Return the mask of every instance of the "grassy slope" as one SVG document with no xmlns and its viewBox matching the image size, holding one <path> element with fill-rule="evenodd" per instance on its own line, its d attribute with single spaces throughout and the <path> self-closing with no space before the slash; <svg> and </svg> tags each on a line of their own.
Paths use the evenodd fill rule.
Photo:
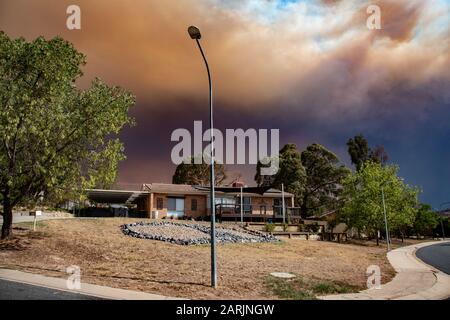
<svg viewBox="0 0 450 320">
<path fill-rule="evenodd" d="M 381 267 L 383 282 L 389 281 L 395 273 L 385 257 L 385 248 L 379 247 L 288 239 L 276 244 L 228 244 L 218 246 L 218 279 L 219 287 L 216 291 L 208 287 L 210 271 L 210 249 L 208 245 L 200 246 L 182 246 L 155 241 L 132 238 L 122 234 L 119 228 L 121 224 L 138 220 L 134 219 L 102 219 L 84 219 L 56 220 L 40 222 L 36 232 L 29 231 L 30 223 L 21 224 L 15 231 L 15 238 L 6 242 L 0 242 L 0 266 L 59 277 L 66 277 L 65 268 L 71 265 L 81 266 L 81 275 L 84 282 L 182 297 L 205 299 L 211 298 L 246 299 L 289 298 L 310 298 L 318 293 L 340 292 L 339 290 L 357 290 L 364 287 L 366 282 L 366 270 L 369 265 L 375 264 Z M 301 276 L 295 281 L 287 284 L 288 288 L 283 288 L 285 284 L 277 282 L 268 275 L 272 272 L 290 272 Z"/>
</svg>

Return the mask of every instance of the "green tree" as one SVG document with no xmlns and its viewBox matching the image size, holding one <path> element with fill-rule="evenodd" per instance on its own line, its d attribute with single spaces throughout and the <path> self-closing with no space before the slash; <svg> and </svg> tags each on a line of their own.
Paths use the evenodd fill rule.
<svg viewBox="0 0 450 320">
<path fill-rule="evenodd" d="M 347 142 L 348 152 L 351 158 L 351 161 L 359 171 L 363 164 L 370 159 L 370 154 L 371 152 L 367 141 L 362 134 L 361 134 L 354 137 L 355 138 L 350 138 Z"/>
<path fill-rule="evenodd" d="M 201 161 L 195 161 L 195 159 L 201 156 L 197 157 L 188 159 L 187 163 L 182 163 L 177 166 L 174 174 L 172 178 L 172 183 L 176 184 L 180 184 L 199 185 L 206 186 L 210 184 L 210 169 L 211 165 L 208 164 L 203 161 L 199 164 L 194 164 Z M 215 185 L 221 185 L 227 177 L 225 167 L 224 165 L 219 163 L 215 162 L 214 169 Z"/>
<path fill-rule="evenodd" d="M 118 87 L 109 87 L 98 79 L 94 80 L 90 88 L 86 90 L 79 90 L 74 83 L 82 74 L 81 68 L 85 63 L 85 56 L 77 51 L 70 43 L 58 37 L 48 41 L 41 37 L 29 43 L 23 39 L 11 39 L 1 31 L 0 37 L 0 192 L 3 198 L 3 211 L 4 219 L 1 238 L 11 237 L 12 223 L 12 208 L 16 205 L 35 201 L 43 195 L 47 197 L 82 191 L 85 187 L 104 186 L 111 184 L 116 178 L 118 162 L 124 158 L 122 143 L 115 137 L 125 124 L 131 125 L 133 121 L 128 115 L 128 110 L 134 103 L 135 99 L 133 95 Z"/>
<path fill-rule="evenodd" d="M 382 165 L 386 165 L 387 161 L 388 161 L 389 157 L 383 145 L 377 145 L 375 148 L 370 151 L 370 160 L 380 163 Z"/>
<path fill-rule="evenodd" d="M 342 191 L 341 185 L 343 178 L 349 174 L 351 170 L 340 164 L 339 159 L 336 154 L 328 150 L 323 146 L 319 144 L 312 144 L 305 149 L 301 154 L 301 160 L 306 172 L 306 183 L 303 194 L 303 198 L 301 210 L 302 214 L 307 217 L 318 213 L 318 209 L 333 209 L 337 207 Z"/>
<path fill-rule="evenodd" d="M 295 144 L 287 144 L 279 151 L 279 171 L 274 175 L 273 182 L 273 187 L 281 190 L 281 185 L 284 184 L 284 190 L 294 194 L 298 206 L 300 206 L 302 202 L 304 189 L 306 181 L 306 173 L 301 161 L 301 156 Z"/>
<path fill-rule="evenodd" d="M 397 176 L 398 166 L 391 165 L 383 166 L 377 162 L 367 161 L 358 171 L 347 176 L 343 182 L 344 190 L 344 194 L 346 201 L 342 209 L 341 216 L 346 224 L 351 228 L 355 228 L 371 237 L 377 237 L 378 231 L 384 230 L 384 219 L 381 189 L 383 186 L 388 222 L 388 224 L 391 230 L 413 225 L 417 210 L 418 199 L 418 189 L 405 184 L 402 179 Z"/>
<path fill-rule="evenodd" d="M 416 235 L 421 236 L 431 234 L 433 230 L 440 222 L 440 218 L 438 214 L 433 211 L 431 206 L 427 204 L 421 204 L 417 212 L 412 229 Z"/>
</svg>

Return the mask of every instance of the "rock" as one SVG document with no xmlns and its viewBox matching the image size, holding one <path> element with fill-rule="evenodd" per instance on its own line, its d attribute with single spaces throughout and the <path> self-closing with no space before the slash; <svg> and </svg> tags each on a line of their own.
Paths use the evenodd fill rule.
<svg viewBox="0 0 450 320">
<path fill-rule="evenodd" d="M 282 272 L 274 272 L 269 274 L 274 277 L 287 279 L 291 279 L 296 277 L 296 275 L 290 273 Z"/>
<path fill-rule="evenodd" d="M 120 226 L 122 231 L 126 235 L 144 239 L 149 239 L 163 241 L 180 245 L 186 245 L 205 244 L 210 243 L 210 228 L 208 224 L 204 223 L 180 223 L 165 221 L 159 221 L 150 223 L 138 222 Z M 246 243 L 269 242 L 280 241 L 274 236 L 255 231 L 247 230 L 243 228 L 235 226 L 222 226 L 216 227 L 216 239 L 218 243 Z"/>
</svg>

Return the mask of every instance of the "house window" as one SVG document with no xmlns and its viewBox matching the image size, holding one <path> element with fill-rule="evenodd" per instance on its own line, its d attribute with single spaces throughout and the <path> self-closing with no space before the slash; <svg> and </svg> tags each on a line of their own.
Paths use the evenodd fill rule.
<svg viewBox="0 0 450 320">
<path fill-rule="evenodd" d="M 163 208 L 163 198 L 159 197 L 158 196 L 156 203 L 157 201 L 157 210 L 162 210 Z"/>
<path fill-rule="evenodd" d="M 197 211 L 197 199 L 192 199 L 191 202 L 191 210 L 193 211 Z"/>
<path fill-rule="evenodd" d="M 215 202 L 216 208 L 219 204 L 220 205 L 226 208 L 234 208 L 234 207 L 236 203 L 236 199 L 232 197 L 215 197 Z M 208 194 L 207 201 L 207 208 L 210 208 L 210 198 Z"/>
<path fill-rule="evenodd" d="M 281 207 L 283 202 L 282 199 L 283 198 L 274 198 L 273 200 L 273 204 L 274 206 L 278 206 Z M 287 208 L 289 201 L 288 203 L 289 199 L 290 198 L 285 198 L 285 205 Z"/>
<path fill-rule="evenodd" d="M 252 213 L 251 197 L 243 197 L 243 211 L 246 213 Z"/>
<path fill-rule="evenodd" d="M 180 217 L 184 215 L 184 198 L 173 197 L 169 197 L 168 200 L 168 216 L 171 217 Z"/>
<path fill-rule="evenodd" d="M 264 205 L 260 205 L 260 214 L 266 214 L 266 205 L 262 204 Z"/>
</svg>

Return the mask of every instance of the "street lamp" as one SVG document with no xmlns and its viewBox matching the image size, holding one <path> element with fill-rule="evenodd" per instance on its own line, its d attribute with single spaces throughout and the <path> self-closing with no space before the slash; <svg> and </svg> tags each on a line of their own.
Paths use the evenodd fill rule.
<svg viewBox="0 0 450 320">
<path fill-rule="evenodd" d="M 207 60 L 200 43 L 201 35 L 200 31 L 196 26 L 191 26 L 188 28 L 188 32 L 191 38 L 195 40 L 205 63 L 208 77 L 209 85 L 209 100 L 210 122 L 210 147 L 211 145 L 210 154 L 210 196 L 211 218 L 211 286 L 216 289 L 217 285 L 217 278 L 216 255 L 216 246 L 215 223 L 215 190 L 214 157 L 214 135 L 213 130 L 214 126 L 213 121 L 213 114 L 212 91 L 212 83 L 210 71 L 209 66 Z"/>
<path fill-rule="evenodd" d="M 445 240 L 445 233 L 443 223 L 443 217 L 440 217 L 440 219 L 442 234 L 443 240 Z M 440 211 L 441 211 L 444 205 L 450 204 L 450 202 L 445 202 L 441 204 L 440 207 Z"/>
<path fill-rule="evenodd" d="M 382 201 L 383 207 L 384 216 L 385 224 L 386 234 L 387 248 L 389 252 L 391 249 L 390 244 L 390 240 L 388 224 L 387 217 L 385 201 L 384 190 L 384 185 L 387 183 L 385 182 L 381 184 Z"/>
</svg>

